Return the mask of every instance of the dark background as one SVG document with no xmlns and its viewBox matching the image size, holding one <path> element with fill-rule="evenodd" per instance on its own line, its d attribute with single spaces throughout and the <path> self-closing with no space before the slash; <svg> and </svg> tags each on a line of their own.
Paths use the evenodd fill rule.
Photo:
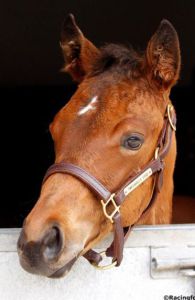
<svg viewBox="0 0 195 300">
<path fill-rule="evenodd" d="M 181 44 L 182 62 L 181 78 L 177 86 L 173 89 L 171 97 L 176 108 L 178 119 L 177 133 L 178 145 L 178 153 L 175 176 L 175 194 L 181 194 L 195 196 L 195 116 L 194 102 L 195 95 L 195 1 L 134 1 L 124 0 L 115 2 L 110 0 L 104 1 L 74 0 L 52 1 L 44 0 L 38 1 L 8 0 L 0 5 L 0 85 L 1 107 L 1 148 L 2 152 L 1 173 L 1 196 L 0 227 L 20 227 L 23 219 L 33 206 L 38 196 L 42 178 L 46 169 L 53 161 L 53 145 L 48 130 L 48 126 L 56 112 L 61 108 L 70 97 L 76 88 L 68 76 L 59 72 L 63 64 L 63 60 L 59 46 L 59 36 L 61 24 L 64 17 L 70 12 L 74 14 L 80 27 L 87 37 L 98 46 L 106 42 L 130 43 L 138 49 L 144 49 L 149 39 L 162 19 L 166 18 L 172 22 L 178 32 Z"/>
</svg>

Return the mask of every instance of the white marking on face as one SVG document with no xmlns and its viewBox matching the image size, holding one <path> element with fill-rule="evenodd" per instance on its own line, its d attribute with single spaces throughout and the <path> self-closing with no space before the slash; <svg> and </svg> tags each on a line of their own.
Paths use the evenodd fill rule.
<svg viewBox="0 0 195 300">
<path fill-rule="evenodd" d="M 97 102 L 98 96 L 94 96 L 88 104 L 84 107 L 79 110 L 78 114 L 79 116 L 82 115 L 91 110 L 95 110 L 97 108 L 93 105 Z"/>
</svg>

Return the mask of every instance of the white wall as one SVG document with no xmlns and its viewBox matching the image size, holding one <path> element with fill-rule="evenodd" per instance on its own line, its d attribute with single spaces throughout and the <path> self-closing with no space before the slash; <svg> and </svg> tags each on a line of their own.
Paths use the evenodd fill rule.
<svg viewBox="0 0 195 300">
<path fill-rule="evenodd" d="M 187 227 L 177 227 L 177 229 L 171 230 L 165 227 L 156 226 L 150 229 L 146 227 L 141 226 L 134 231 L 128 241 L 124 253 L 124 259 L 122 265 L 118 268 L 105 271 L 101 271 L 94 269 L 85 259 L 80 258 L 66 277 L 61 279 L 50 279 L 29 274 L 22 270 L 19 264 L 15 246 L 19 231 L 12 229 L 8 230 L 0 229 L 0 300 L 59 300 L 63 299 L 70 300 L 88 300 L 105 299 L 116 300 L 120 299 L 124 300 L 136 299 L 153 300 L 164 299 L 164 295 L 184 296 L 195 295 L 195 278 L 188 278 L 182 277 L 171 279 L 158 280 L 150 278 L 150 246 L 157 247 L 164 245 L 188 245 L 195 246 L 195 226 L 191 229 Z"/>
</svg>

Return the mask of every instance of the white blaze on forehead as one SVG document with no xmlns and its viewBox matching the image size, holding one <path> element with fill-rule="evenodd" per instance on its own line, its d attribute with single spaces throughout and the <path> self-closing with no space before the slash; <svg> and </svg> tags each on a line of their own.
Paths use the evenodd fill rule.
<svg viewBox="0 0 195 300">
<path fill-rule="evenodd" d="M 97 102 L 98 96 L 94 96 L 87 105 L 79 110 L 78 115 L 82 115 L 91 110 L 95 110 L 96 108 L 95 103 Z"/>
</svg>

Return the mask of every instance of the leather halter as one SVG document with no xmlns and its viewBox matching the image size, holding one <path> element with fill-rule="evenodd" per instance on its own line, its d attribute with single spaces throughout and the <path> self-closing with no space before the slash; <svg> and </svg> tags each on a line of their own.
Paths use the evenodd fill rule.
<svg viewBox="0 0 195 300">
<path fill-rule="evenodd" d="M 155 174 L 153 190 L 151 198 L 148 205 L 137 219 L 136 223 L 147 214 L 153 205 L 157 196 L 161 189 L 163 182 L 164 159 L 170 149 L 173 131 L 176 131 L 176 115 L 172 105 L 168 103 L 164 118 L 164 123 L 156 148 L 154 158 L 148 163 L 134 176 L 129 177 L 120 189 L 113 193 L 112 193 L 99 181 L 92 175 L 80 167 L 70 163 L 63 162 L 54 164 L 49 167 L 43 180 L 43 184 L 47 179 L 48 177 L 56 173 L 71 174 L 86 184 L 90 190 L 92 190 L 98 197 L 101 201 L 104 214 L 113 225 L 114 233 L 114 238 L 112 243 L 108 249 L 104 252 L 98 253 L 91 249 L 83 256 L 91 263 L 99 269 L 106 269 L 115 266 L 119 266 L 123 257 L 123 250 L 125 241 L 127 238 L 133 225 L 123 228 L 121 222 L 120 207 L 127 195 L 145 181 L 146 179 Z M 100 266 L 99 263 L 102 259 L 104 255 L 114 258 L 110 265 Z M 113 208 L 111 214 L 110 212 L 111 208 Z M 108 213 L 108 206 L 110 208 Z"/>
</svg>

